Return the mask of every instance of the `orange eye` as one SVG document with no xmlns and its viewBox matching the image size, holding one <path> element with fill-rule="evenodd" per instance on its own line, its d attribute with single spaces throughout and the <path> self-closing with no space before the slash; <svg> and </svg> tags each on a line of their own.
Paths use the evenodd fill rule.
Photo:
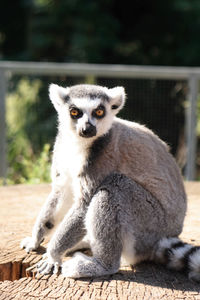
<svg viewBox="0 0 200 300">
<path fill-rule="evenodd" d="M 75 109 L 72 109 L 70 112 L 71 116 L 75 117 L 78 116 L 79 112 Z"/>
<path fill-rule="evenodd" d="M 70 114 L 72 119 L 76 119 L 81 118 L 83 114 L 82 111 L 76 108 L 72 108 L 70 111 Z"/>
<path fill-rule="evenodd" d="M 95 111 L 95 113 L 98 117 L 102 117 L 104 114 L 104 110 L 100 109 L 99 109 Z"/>
</svg>

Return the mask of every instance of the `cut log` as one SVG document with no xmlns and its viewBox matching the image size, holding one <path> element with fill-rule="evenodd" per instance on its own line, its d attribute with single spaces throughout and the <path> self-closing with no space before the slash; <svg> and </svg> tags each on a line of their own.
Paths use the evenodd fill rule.
<svg viewBox="0 0 200 300">
<path fill-rule="evenodd" d="M 65 278 L 61 275 L 35 276 L 36 272 L 34 265 L 40 260 L 41 256 L 45 249 L 45 243 L 38 251 L 27 254 L 19 246 L 21 239 L 31 234 L 32 227 L 35 219 L 42 205 L 50 190 L 50 185 L 39 185 L 33 186 L 17 185 L 19 186 L 3 187 L 0 188 L 0 199 L 1 203 L 0 218 L 0 300 L 5 299 L 29 299 L 93 299 L 146 299 L 196 299 L 200 300 L 200 284 L 190 282 L 185 274 L 169 271 L 164 266 L 156 265 L 152 263 L 143 263 L 132 269 L 128 267 L 121 268 L 117 274 L 93 279 L 86 279 L 76 280 Z M 186 183 L 186 189 L 189 197 L 188 213 L 185 221 L 184 230 L 181 236 L 183 240 L 200 246 L 200 183 Z"/>
</svg>

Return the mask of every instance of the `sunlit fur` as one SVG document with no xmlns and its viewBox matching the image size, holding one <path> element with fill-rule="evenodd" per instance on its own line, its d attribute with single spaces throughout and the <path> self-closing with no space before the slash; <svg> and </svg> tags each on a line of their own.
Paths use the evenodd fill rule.
<svg viewBox="0 0 200 300">
<path fill-rule="evenodd" d="M 182 230 L 187 205 L 185 191 L 180 172 L 166 144 L 162 141 L 150 130 L 142 125 L 117 118 L 116 114 L 123 108 L 125 101 L 125 93 L 123 87 L 110 88 L 93 85 L 80 85 L 64 88 L 52 83 L 49 90 L 49 96 L 58 114 L 58 133 L 53 151 L 52 174 L 52 190 L 37 219 L 32 232 L 32 236 L 23 240 L 21 246 L 28 252 L 38 247 L 45 236 L 54 229 L 54 233 L 48 245 L 46 257 L 38 266 L 38 271 L 43 274 L 49 274 L 53 269 L 56 273 L 60 264 L 63 276 L 76 278 L 81 277 L 95 277 L 108 274 L 112 274 L 118 271 L 121 259 L 125 260 L 127 264 L 135 264 L 147 259 L 163 263 L 170 268 L 178 270 L 187 270 L 191 279 L 199 280 L 200 275 L 200 249 L 179 241 L 178 236 Z M 62 257 L 66 252 L 81 248 L 81 241 L 90 246 L 93 256 L 91 257 L 78 253 L 70 260 L 62 263 Z M 99 107 L 103 107 L 104 112 L 102 118 L 98 118 L 94 112 Z M 73 117 L 69 111 L 75 107 L 80 113 Z M 67 213 L 67 201 L 74 203 Z"/>
</svg>

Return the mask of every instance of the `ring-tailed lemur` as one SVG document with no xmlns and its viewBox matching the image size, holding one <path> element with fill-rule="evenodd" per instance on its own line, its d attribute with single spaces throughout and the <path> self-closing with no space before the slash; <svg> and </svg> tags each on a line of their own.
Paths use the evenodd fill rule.
<svg viewBox="0 0 200 300">
<path fill-rule="evenodd" d="M 57 272 L 60 265 L 64 276 L 76 278 L 89 276 L 93 277 L 117 272 L 120 265 L 120 260 L 123 256 L 129 264 L 135 264 L 144 260 L 155 260 L 166 264 L 170 267 L 179 270 L 187 270 L 191 279 L 200 280 L 200 247 L 195 247 L 181 242 L 177 237 L 181 233 L 186 210 L 186 197 L 182 180 L 179 170 L 165 143 L 160 140 L 155 134 L 144 126 L 115 117 L 124 105 L 125 95 L 123 87 L 108 88 L 94 85 L 78 85 L 67 88 L 63 88 L 53 84 L 50 87 L 50 98 L 58 113 L 59 125 L 54 150 L 52 168 L 52 190 L 37 219 L 33 229 L 32 236 L 24 239 L 20 245 L 28 252 L 37 248 L 47 233 L 60 222 L 48 245 L 46 256 L 38 266 L 39 273 L 46 274 L 52 271 Z M 77 252 L 71 260 L 62 263 L 62 256 L 84 239 L 88 239 L 92 252 L 92 257 Z M 66 214 L 66 203 L 70 198 L 74 198 L 74 204 Z"/>
</svg>

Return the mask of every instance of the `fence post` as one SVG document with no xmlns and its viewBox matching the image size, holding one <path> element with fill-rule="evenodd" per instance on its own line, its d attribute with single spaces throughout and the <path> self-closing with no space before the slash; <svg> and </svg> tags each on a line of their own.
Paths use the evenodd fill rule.
<svg viewBox="0 0 200 300">
<path fill-rule="evenodd" d="M 197 113 L 196 115 L 197 108 L 198 86 L 198 79 L 196 75 L 192 73 L 188 79 L 188 104 L 186 112 L 186 136 L 187 154 L 187 158 L 185 174 L 186 180 L 190 181 L 195 180 L 196 170 L 196 146 L 197 142 L 196 131 L 196 125 Z"/>
<path fill-rule="evenodd" d="M 1 70 L 0 71 L 0 178 L 1 176 L 4 180 L 4 184 L 5 183 L 6 177 L 6 117 L 5 115 L 6 111 L 5 106 L 6 86 L 6 75 L 5 71 Z"/>
</svg>

